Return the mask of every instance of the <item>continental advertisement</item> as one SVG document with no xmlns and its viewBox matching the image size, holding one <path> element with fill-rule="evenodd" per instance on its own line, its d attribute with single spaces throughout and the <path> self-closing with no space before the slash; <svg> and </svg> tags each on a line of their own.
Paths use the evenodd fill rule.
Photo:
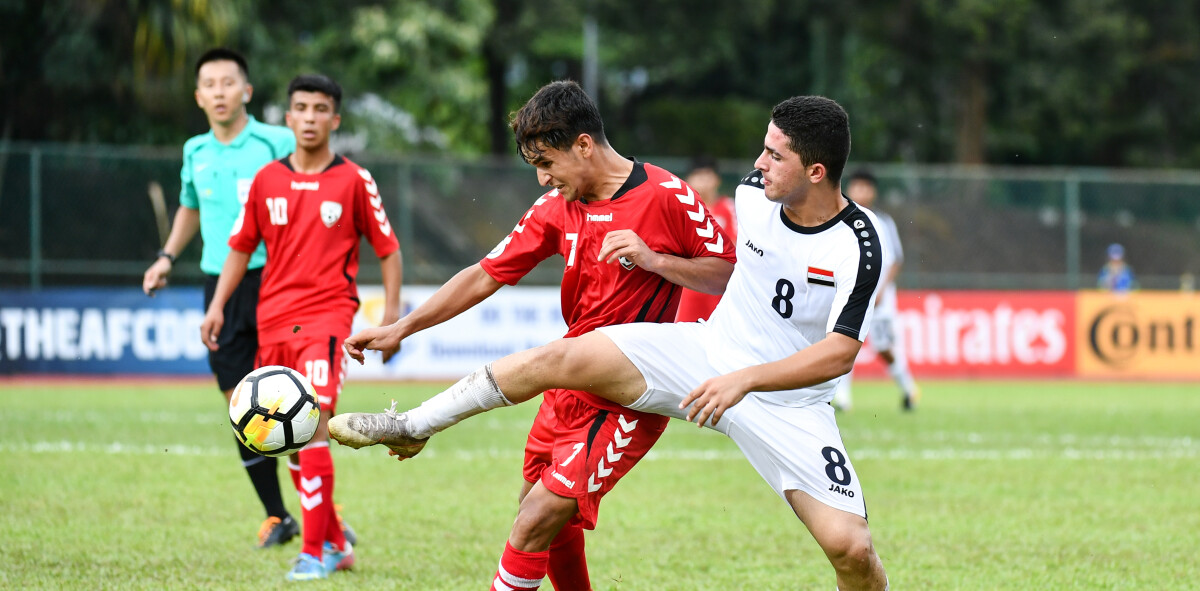
<svg viewBox="0 0 1200 591">
<path fill-rule="evenodd" d="M 1200 296 L 1191 293 L 1171 292 L 1135 292 L 1122 296 L 1101 292 L 1081 292 L 1076 295 L 1077 315 L 1075 338 L 1077 344 L 1077 376 L 1085 378 L 1137 378 L 1200 379 Z"/>
</svg>

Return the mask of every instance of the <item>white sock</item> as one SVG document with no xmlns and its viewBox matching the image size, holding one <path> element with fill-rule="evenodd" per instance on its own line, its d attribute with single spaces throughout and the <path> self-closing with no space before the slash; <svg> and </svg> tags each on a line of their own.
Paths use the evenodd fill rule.
<svg viewBox="0 0 1200 591">
<path fill-rule="evenodd" d="M 907 363 L 903 357 L 896 355 L 893 362 L 888 367 L 889 373 L 904 394 L 912 394 L 915 384 Z"/>
<path fill-rule="evenodd" d="M 848 409 L 852 407 L 852 396 L 851 391 L 853 371 L 841 376 L 841 377 L 835 388 L 835 393 L 832 401 L 835 407 L 842 409 Z"/>
<path fill-rule="evenodd" d="M 467 418 L 495 408 L 514 405 L 500 391 L 495 381 L 489 364 L 468 375 L 446 390 L 427 400 L 418 407 L 405 413 L 410 421 L 414 436 L 424 438 L 441 431 Z"/>
</svg>

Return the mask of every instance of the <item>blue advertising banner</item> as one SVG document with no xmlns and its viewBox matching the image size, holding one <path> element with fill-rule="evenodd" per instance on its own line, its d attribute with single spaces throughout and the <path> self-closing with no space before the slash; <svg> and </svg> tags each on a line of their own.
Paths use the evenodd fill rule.
<svg viewBox="0 0 1200 591">
<path fill-rule="evenodd" d="M 29 373 L 100 374 L 209 374 L 207 351 L 199 338 L 199 327 L 203 319 L 203 290 L 198 287 L 173 287 L 150 299 L 137 288 L 77 288 L 45 289 L 38 291 L 0 289 L 0 374 Z"/>
</svg>

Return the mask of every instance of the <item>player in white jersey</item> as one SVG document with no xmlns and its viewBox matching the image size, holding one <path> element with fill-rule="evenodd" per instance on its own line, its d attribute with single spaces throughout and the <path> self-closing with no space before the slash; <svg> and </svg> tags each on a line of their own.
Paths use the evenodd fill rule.
<svg viewBox="0 0 1200 591">
<path fill-rule="evenodd" d="M 582 389 L 627 407 L 693 421 L 731 436 L 760 474 L 808 528 L 834 567 L 839 590 L 887 590 L 887 577 L 871 540 L 861 486 L 847 455 L 830 406 L 835 379 L 849 371 L 870 325 L 883 260 L 874 215 L 842 196 L 839 179 L 850 148 L 848 117 L 836 101 L 803 95 L 781 102 L 773 111 L 761 155 L 737 191 L 738 261 L 725 293 L 708 323 L 633 324 L 608 327 L 498 359 L 407 413 L 341 414 L 328 423 L 331 437 L 354 448 L 383 443 L 402 459 L 417 454 L 431 435 L 480 412 L 529 400 L 544 390 L 559 387 Z M 346 342 L 347 353 L 362 362 L 362 350 L 375 348 L 373 340 L 352 338 Z M 536 589 L 541 582 L 507 577 L 500 577 L 513 588 Z M 618 425 L 630 437 L 638 426 L 621 415 Z"/>
<path fill-rule="evenodd" d="M 848 176 L 847 186 L 847 196 L 858 205 L 874 212 L 879 222 L 879 232 L 884 249 L 884 270 L 870 330 L 870 340 L 868 344 L 885 364 L 889 373 L 901 390 L 901 407 L 907 411 L 913 410 L 920 398 L 920 390 L 913 378 L 907 362 L 897 325 L 897 309 L 896 280 L 903 263 L 903 250 L 896 224 L 890 215 L 873 209 L 879 188 L 875 177 L 866 170 L 859 170 Z M 832 404 L 839 410 L 849 410 L 852 405 L 852 385 L 853 371 L 840 379 Z"/>
</svg>

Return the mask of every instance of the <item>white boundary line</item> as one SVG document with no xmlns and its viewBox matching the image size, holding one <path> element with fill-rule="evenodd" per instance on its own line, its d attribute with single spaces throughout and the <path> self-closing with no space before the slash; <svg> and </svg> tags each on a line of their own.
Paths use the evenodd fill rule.
<svg viewBox="0 0 1200 591">
<path fill-rule="evenodd" d="M 1136 461 L 1158 459 L 1200 459 L 1200 445 L 1173 447 L 1143 448 L 1114 447 L 1100 448 L 1067 447 L 1061 448 L 973 448 L 947 447 L 925 448 L 899 447 L 888 449 L 871 447 L 851 448 L 849 452 L 852 460 L 925 461 L 1009 461 L 1054 459 L 1096 461 Z M 167 443 L 154 445 L 119 442 L 101 443 L 63 440 L 59 441 L 16 442 L 0 443 L 0 452 L 13 454 L 78 453 L 117 455 L 234 456 L 227 447 L 217 447 Z M 422 452 L 421 459 L 447 458 L 454 461 L 520 460 L 524 455 L 519 448 L 441 450 L 431 449 Z M 646 456 L 645 461 L 740 461 L 744 458 L 740 452 L 727 450 L 681 449 L 670 450 L 654 449 Z M 339 460 L 356 461 L 361 458 L 374 458 L 368 455 L 352 456 L 339 453 Z"/>
</svg>

